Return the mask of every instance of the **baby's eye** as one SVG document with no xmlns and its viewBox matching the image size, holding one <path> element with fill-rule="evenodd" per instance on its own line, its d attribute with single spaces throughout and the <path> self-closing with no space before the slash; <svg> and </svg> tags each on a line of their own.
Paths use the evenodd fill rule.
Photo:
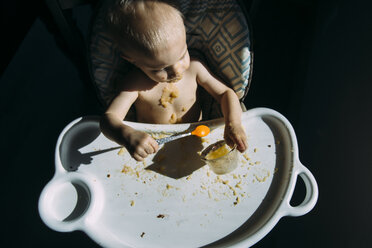
<svg viewBox="0 0 372 248">
<path fill-rule="evenodd" d="M 165 70 L 165 68 L 161 68 L 163 69 L 157 69 L 151 71 L 155 73 L 161 72 Z"/>
</svg>

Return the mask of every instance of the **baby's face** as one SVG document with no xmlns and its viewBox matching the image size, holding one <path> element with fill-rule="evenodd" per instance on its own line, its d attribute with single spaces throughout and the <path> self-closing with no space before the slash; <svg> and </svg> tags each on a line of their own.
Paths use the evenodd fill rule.
<svg viewBox="0 0 372 248">
<path fill-rule="evenodd" d="M 173 83 L 179 81 L 182 77 L 184 73 L 189 67 L 190 63 L 190 59 L 186 42 L 186 34 L 182 33 L 173 37 L 162 47 L 157 49 L 151 57 L 147 56 L 137 56 L 134 59 L 134 64 L 139 68 L 151 79 L 157 82 Z"/>
<path fill-rule="evenodd" d="M 171 47 L 169 49 L 165 49 L 162 54 L 157 57 L 166 57 L 169 62 L 163 63 L 157 63 L 163 60 L 160 59 L 152 61 L 155 63 L 150 63 L 139 67 L 148 77 L 157 82 L 161 82 L 172 83 L 176 82 L 182 79 L 184 73 L 189 67 L 190 63 L 190 59 L 186 43 L 185 42 L 184 48 L 178 51 L 168 51 L 171 50 L 177 50 Z"/>
</svg>

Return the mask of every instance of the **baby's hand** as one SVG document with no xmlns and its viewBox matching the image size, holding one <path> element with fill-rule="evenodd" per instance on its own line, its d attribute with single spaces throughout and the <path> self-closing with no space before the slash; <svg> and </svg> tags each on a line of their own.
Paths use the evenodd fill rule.
<svg viewBox="0 0 372 248">
<path fill-rule="evenodd" d="M 240 152 L 244 152 L 248 147 L 246 134 L 241 122 L 238 122 L 234 123 L 226 123 L 224 133 L 224 138 L 227 144 L 231 147 L 233 147 L 235 143 L 237 147 L 237 148 Z"/>
<path fill-rule="evenodd" d="M 134 130 L 135 131 L 131 132 L 128 138 L 128 143 L 127 148 L 130 153 L 132 157 L 138 161 L 142 161 L 149 155 L 158 151 L 158 143 L 148 134 L 140 131 Z"/>
</svg>

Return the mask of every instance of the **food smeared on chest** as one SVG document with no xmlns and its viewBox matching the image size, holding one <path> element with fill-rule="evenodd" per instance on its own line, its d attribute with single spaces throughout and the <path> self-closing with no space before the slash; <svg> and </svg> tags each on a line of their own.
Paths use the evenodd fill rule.
<svg viewBox="0 0 372 248">
<path fill-rule="evenodd" d="M 161 97 L 159 101 L 161 106 L 162 106 L 165 108 L 167 108 L 168 104 L 172 104 L 175 98 L 177 98 L 179 95 L 179 91 L 177 87 L 174 83 L 170 83 L 165 87 L 163 89 Z"/>
<path fill-rule="evenodd" d="M 174 124 L 178 123 L 182 123 L 182 118 L 178 118 L 176 114 L 174 113 L 173 112 L 169 120 L 169 123 Z"/>
</svg>

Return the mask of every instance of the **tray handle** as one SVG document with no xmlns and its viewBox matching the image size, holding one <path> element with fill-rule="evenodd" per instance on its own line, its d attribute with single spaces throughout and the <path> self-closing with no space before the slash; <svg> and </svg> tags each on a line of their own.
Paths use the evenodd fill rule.
<svg viewBox="0 0 372 248">
<path fill-rule="evenodd" d="M 317 183 L 312 173 L 304 166 L 298 161 L 295 167 L 294 172 L 296 177 L 300 176 L 304 182 L 306 190 L 306 194 L 304 199 L 302 203 L 297 206 L 292 206 L 290 203 L 291 197 L 288 197 L 282 207 L 282 211 L 283 215 L 296 217 L 297 216 L 301 216 L 306 214 L 313 209 L 317 201 L 319 192 L 318 193 L 318 188 Z M 291 196 L 292 196 L 296 184 L 294 184 L 291 192 Z"/>
<path fill-rule="evenodd" d="M 96 179 L 91 179 L 84 175 L 72 172 L 72 173 L 65 174 L 55 176 L 44 188 L 40 195 L 38 207 L 40 216 L 44 223 L 52 229 L 61 232 L 68 232 L 85 229 L 88 223 L 95 221 L 102 211 L 103 205 L 103 191 L 101 186 Z"/>
</svg>

